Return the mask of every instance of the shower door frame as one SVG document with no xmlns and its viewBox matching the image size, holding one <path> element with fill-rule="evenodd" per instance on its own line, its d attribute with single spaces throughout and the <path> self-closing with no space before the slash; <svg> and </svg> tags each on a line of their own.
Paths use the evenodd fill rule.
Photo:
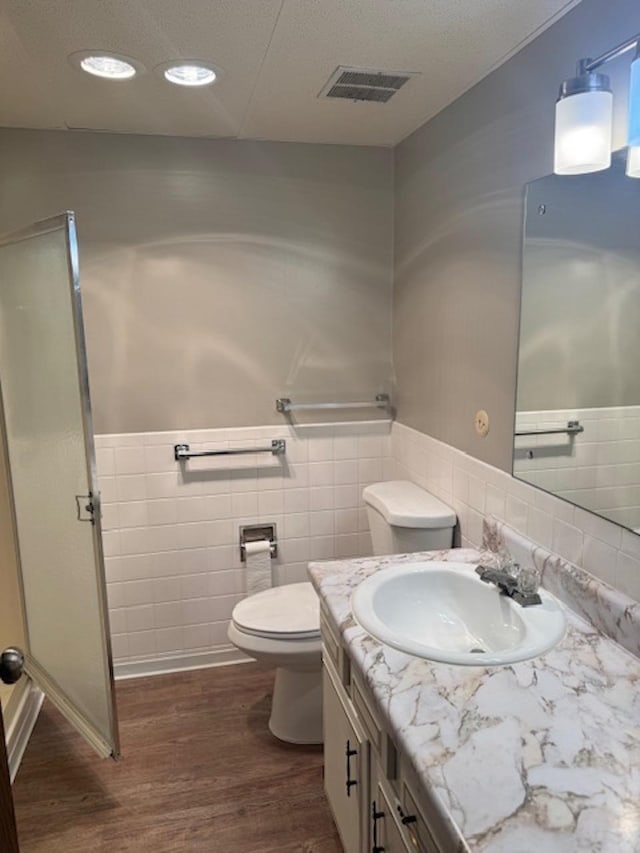
<svg viewBox="0 0 640 853">
<path fill-rule="evenodd" d="M 11 522 L 15 546 L 23 623 L 26 642 L 24 671 L 101 757 L 120 758 L 120 744 L 111 637 L 110 631 L 101 521 L 101 502 L 97 476 L 87 357 L 80 285 L 77 235 L 74 211 L 68 211 L 37 222 L 16 231 L 0 236 L 0 248 L 54 231 L 64 229 L 66 243 L 77 372 L 77 379 L 80 398 L 83 442 L 90 501 L 93 506 L 92 525 L 93 548 L 103 645 L 110 698 L 108 713 L 113 745 L 103 738 L 76 708 L 65 692 L 30 653 L 29 626 L 23 579 L 13 485 L 0 365 L 0 416 L 1 450 L 4 454 L 10 498 Z"/>
</svg>

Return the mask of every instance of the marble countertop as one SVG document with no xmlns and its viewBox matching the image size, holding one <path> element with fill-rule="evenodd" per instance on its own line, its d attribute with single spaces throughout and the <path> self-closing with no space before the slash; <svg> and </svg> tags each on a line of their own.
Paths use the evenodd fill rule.
<svg viewBox="0 0 640 853">
<path fill-rule="evenodd" d="M 420 659 L 381 645 L 356 624 L 351 613 L 351 593 L 366 577 L 396 561 L 445 560 L 475 565 L 488 557 L 487 553 L 466 548 L 391 557 L 312 563 L 309 570 L 312 582 L 340 631 L 352 659 L 371 690 L 399 749 L 409 758 L 428 795 L 451 831 L 452 849 L 488 853 L 638 853 L 640 849 L 640 660 L 567 608 L 568 627 L 564 639 L 552 650 L 533 660 L 498 668 L 450 666 Z"/>
</svg>

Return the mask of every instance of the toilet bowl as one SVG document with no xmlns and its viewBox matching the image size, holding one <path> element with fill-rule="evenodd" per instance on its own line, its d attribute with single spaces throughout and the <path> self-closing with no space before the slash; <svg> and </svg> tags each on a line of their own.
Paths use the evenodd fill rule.
<svg viewBox="0 0 640 853">
<path fill-rule="evenodd" d="M 319 602 L 311 583 L 306 582 L 275 587 L 248 597 L 235 606 L 228 632 L 229 642 L 264 666 L 276 668 L 275 679 L 269 728 L 273 735 L 286 742 L 301 744 L 322 744 L 321 648 Z"/>
</svg>

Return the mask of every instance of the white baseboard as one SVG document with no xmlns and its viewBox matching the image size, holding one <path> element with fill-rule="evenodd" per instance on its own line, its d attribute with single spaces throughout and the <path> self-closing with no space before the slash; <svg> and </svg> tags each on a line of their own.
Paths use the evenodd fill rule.
<svg viewBox="0 0 640 853">
<path fill-rule="evenodd" d="M 17 773 L 44 700 L 44 693 L 30 680 L 20 700 L 12 721 L 6 732 L 7 751 L 11 782 L 13 782 Z"/>
<path fill-rule="evenodd" d="M 250 662 L 253 660 L 234 647 L 226 647 L 221 649 L 190 654 L 183 654 L 161 658 L 145 659 L 137 661 L 117 663 L 114 664 L 114 673 L 117 680 L 186 671 Z"/>
</svg>

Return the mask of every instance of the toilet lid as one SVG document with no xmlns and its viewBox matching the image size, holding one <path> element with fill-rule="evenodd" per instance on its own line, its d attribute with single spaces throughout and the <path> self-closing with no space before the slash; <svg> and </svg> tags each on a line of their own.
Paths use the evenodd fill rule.
<svg viewBox="0 0 640 853">
<path fill-rule="evenodd" d="M 364 488 L 363 493 L 364 502 L 378 511 L 388 523 L 394 526 L 421 529 L 447 528 L 455 526 L 457 518 L 455 512 L 435 496 L 409 481 L 388 481 L 370 485 Z"/>
<path fill-rule="evenodd" d="M 310 582 L 305 582 L 275 587 L 253 595 L 239 602 L 233 609 L 232 620 L 238 629 L 247 633 L 268 638 L 295 639 L 303 639 L 319 637 L 320 629 L 319 599 Z"/>
</svg>

